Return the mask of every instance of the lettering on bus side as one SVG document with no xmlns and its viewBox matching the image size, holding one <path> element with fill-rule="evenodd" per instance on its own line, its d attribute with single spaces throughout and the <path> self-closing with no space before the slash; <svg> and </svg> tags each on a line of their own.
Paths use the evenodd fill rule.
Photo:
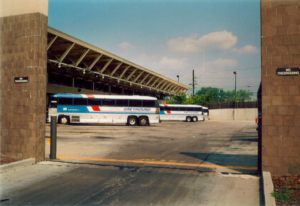
<svg viewBox="0 0 300 206">
<path fill-rule="evenodd" d="M 124 108 L 124 111 L 149 111 L 152 109 L 148 108 Z"/>
</svg>

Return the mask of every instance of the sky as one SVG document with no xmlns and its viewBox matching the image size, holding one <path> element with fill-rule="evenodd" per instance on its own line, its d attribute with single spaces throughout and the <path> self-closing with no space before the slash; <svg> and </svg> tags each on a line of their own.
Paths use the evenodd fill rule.
<svg viewBox="0 0 300 206">
<path fill-rule="evenodd" d="M 194 70 L 196 82 L 196 91 L 202 87 L 215 87 L 233 91 L 235 87 L 235 76 L 232 71 L 237 71 L 236 77 L 237 89 L 249 90 L 256 95 L 261 78 L 260 14 L 260 0 L 49 0 L 49 8 L 48 25 L 54 28 L 91 44 L 172 79 L 178 81 L 177 75 L 179 75 L 179 82 L 191 87 L 192 79 L 192 71 Z"/>
</svg>

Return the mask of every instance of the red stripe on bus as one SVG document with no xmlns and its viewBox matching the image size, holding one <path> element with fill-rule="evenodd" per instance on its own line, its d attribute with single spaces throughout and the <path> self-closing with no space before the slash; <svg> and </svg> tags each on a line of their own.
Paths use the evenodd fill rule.
<svg viewBox="0 0 300 206">
<path fill-rule="evenodd" d="M 94 95 L 88 95 L 87 93 L 87 97 L 90 98 L 95 98 Z"/>
<path fill-rule="evenodd" d="M 93 111 L 101 111 L 99 107 L 95 106 L 92 106 Z"/>
<path fill-rule="evenodd" d="M 171 111 L 167 111 L 168 114 L 171 114 Z"/>
<path fill-rule="evenodd" d="M 165 107 L 168 107 L 168 105 L 164 104 Z"/>
</svg>

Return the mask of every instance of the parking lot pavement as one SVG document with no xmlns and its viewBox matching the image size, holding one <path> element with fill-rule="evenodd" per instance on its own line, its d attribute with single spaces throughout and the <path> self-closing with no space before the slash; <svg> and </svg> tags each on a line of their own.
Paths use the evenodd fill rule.
<svg viewBox="0 0 300 206">
<path fill-rule="evenodd" d="M 43 162 L 35 165 L 21 168 L 14 171 L 6 172 L 0 174 L 1 186 L 1 205 L 92 205 L 96 204 L 101 205 L 137 205 L 141 206 L 148 205 L 226 205 L 234 206 L 247 205 L 251 206 L 260 205 L 259 188 L 259 178 L 251 175 L 217 175 L 186 174 L 178 172 L 169 172 L 165 171 L 157 172 L 147 172 L 136 170 L 136 168 L 119 170 L 117 167 L 107 167 L 85 164 L 87 165 L 80 165 L 64 163 L 57 165 L 53 162 Z"/>
<path fill-rule="evenodd" d="M 166 122 L 148 127 L 130 127 L 110 125 L 78 125 L 58 126 L 58 151 L 59 159 L 44 161 L 35 165 L 18 168 L 8 172 L 0 171 L 1 192 L 0 190 L 1 205 L 140 205 L 217 205 L 244 206 L 263 205 L 262 193 L 260 185 L 260 177 L 255 174 L 256 170 L 257 140 L 254 122 L 230 122 L 206 121 L 197 123 L 175 122 Z M 48 138 L 45 151 L 49 150 Z M 45 135 L 49 136 L 49 125 Z"/>
<path fill-rule="evenodd" d="M 57 161 L 118 166 L 122 167 L 131 166 L 162 168 L 186 168 L 202 172 L 219 172 L 235 174 L 255 174 L 257 171 L 257 137 L 256 126 L 254 122 L 244 121 L 203 121 L 195 122 L 165 121 L 159 124 L 154 124 L 149 127 L 130 127 L 123 125 L 58 125 L 57 132 L 58 140 L 57 144 L 58 146 L 57 153 L 58 157 Z M 46 157 L 49 157 L 49 139 L 46 139 Z M 50 126 L 48 125 L 46 129 L 46 137 L 49 137 Z"/>
</svg>

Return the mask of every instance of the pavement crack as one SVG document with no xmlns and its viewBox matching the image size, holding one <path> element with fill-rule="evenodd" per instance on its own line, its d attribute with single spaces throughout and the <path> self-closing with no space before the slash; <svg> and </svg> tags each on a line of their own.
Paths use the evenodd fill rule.
<svg viewBox="0 0 300 206">
<path fill-rule="evenodd" d="M 97 204 L 101 204 L 105 199 L 114 195 L 118 193 L 124 186 L 125 185 L 133 181 L 135 176 L 135 174 L 129 174 L 129 175 L 119 178 L 115 178 L 108 183 L 107 184 L 105 187 L 98 191 L 88 197 L 77 203 L 74 205 L 78 205 L 94 197 L 95 197 L 102 192 L 106 192 L 102 195 L 101 196 L 101 200 L 95 203 Z"/>
</svg>

